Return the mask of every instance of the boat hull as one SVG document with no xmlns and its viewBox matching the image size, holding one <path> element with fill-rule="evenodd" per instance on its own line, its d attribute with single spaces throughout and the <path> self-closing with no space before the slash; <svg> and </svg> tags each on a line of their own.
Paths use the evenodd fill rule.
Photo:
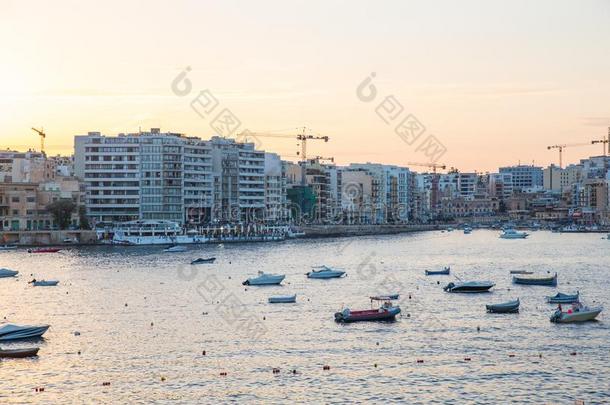
<svg viewBox="0 0 610 405">
<path fill-rule="evenodd" d="M 39 348 L 29 348 L 25 349 L 16 349 L 4 350 L 0 349 L 0 358 L 24 358 L 37 356 Z"/>
<path fill-rule="evenodd" d="M 269 303 L 295 303 L 296 301 L 296 293 L 295 295 L 289 296 L 283 296 L 269 297 L 268 300 Z"/>
<path fill-rule="evenodd" d="M 567 294 L 559 294 L 555 296 L 551 296 L 547 297 L 547 302 L 553 304 L 565 304 L 578 303 L 579 301 L 579 294 L 575 294 L 571 295 Z"/>
<path fill-rule="evenodd" d="M 513 276 L 513 284 L 529 285 L 550 286 L 557 286 L 557 275 L 552 277 L 538 278 Z"/>
<path fill-rule="evenodd" d="M 38 281 L 32 282 L 33 287 L 34 286 L 54 286 L 58 285 L 59 281 L 57 280 L 40 280 L 42 281 Z"/>
<path fill-rule="evenodd" d="M 342 277 L 345 273 L 346 272 L 335 271 L 331 271 L 329 272 L 311 272 L 307 273 L 307 277 L 313 279 L 325 279 L 338 278 Z"/>
<path fill-rule="evenodd" d="M 514 301 L 498 304 L 492 304 L 486 305 L 487 312 L 492 313 L 518 313 L 519 311 L 520 302 L 518 301 Z"/>
<path fill-rule="evenodd" d="M 23 339 L 40 338 L 48 329 L 50 325 L 42 325 L 40 326 L 30 326 L 17 329 L 6 332 L 0 331 L 0 341 L 5 341 Z"/>
<path fill-rule="evenodd" d="M 254 278 L 248 279 L 241 284 L 245 285 L 255 286 L 272 285 L 279 285 L 284 280 L 285 276 L 283 275 L 281 276 L 267 276 L 263 278 Z"/>
<path fill-rule="evenodd" d="M 207 259 L 197 259 L 192 261 L 191 263 L 192 265 L 201 264 L 211 264 L 215 262 L 216 258 L 209 258 Z"/>
<path fill-rule="evenodd" d="M 448 275 L 450 274 L 450 270 L 448 269 L 446 270 L 434 271 L 430 271 L 426 270 L 425 273 L 427 275 Z"/>
<path fill-rule="evenodd" d="M 0 269 L 0 278 L 4 278 L 13 277 L 17 275 L 20 272 L 7 269 Z"/>
<path fill-rule="evenodd" d="M 445 292 L 454 293 L 484 293 L 489 291 L 495 284 L 488 282 L 471 282 L 456 284 L 455 285 L 453 282 L 444 287 Z"/>
<path fill-rule="evenodd" d="M 551 322 L 558 323 L 577 323 L 582 322 L 593 321 L 601 312 L 603 308 L 596 308 L 585 311 L 581 311 L 569 313 L 561 313 L 561 315 L 554 314 L 551 318 Z"/>
<path fill-rule="evenodd" d="M 377 310 L 373 310 L 357 311 L 351 312 L 346 316 L 343 312 L 339 312 L 335 313 L 335 321 L 342 323 L 367 322 L 374 321 L 394 321 L 396 316 L 401 312 L 400 307 L 395 307 L 385 310 L 381 311 Z"/>
</svg>

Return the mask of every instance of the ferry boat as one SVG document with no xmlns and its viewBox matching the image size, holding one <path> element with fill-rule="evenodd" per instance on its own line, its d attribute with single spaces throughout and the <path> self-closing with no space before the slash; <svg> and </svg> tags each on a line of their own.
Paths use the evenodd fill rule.
<svg viewBox="0 0 610 405">
<path fill-rule="evenodd" d="M 179 224 L 171 221 L 166 221 L 141 220 L 118 223 L 111 228 L 97 229 L 98 238 L 101 242 L 114 245 L 167 245 L 204 243 L 209 240 L 202 235 L 189 233 L 184 233 Z"/>
<path fill-rule="evenodd" d="M 98 240 L 102 243 L 114 245 L 169 245 L 235 242 L 261 242 L 284 241 L 288 235 L 288 226 L 243 225 L 201 226 L 196 229 L 185 230 L 178 223 L 162 220 L 139 220 L 113 224 L 106 227 L 98 227 L 97 232 Z"/>
</svg>

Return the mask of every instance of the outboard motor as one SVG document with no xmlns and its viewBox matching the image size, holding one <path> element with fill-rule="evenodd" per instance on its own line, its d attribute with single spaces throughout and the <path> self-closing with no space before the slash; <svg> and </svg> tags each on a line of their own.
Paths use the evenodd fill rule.
<svg viewBox="0 0 610 405">
<path fill-rule="evenodd" d="M 448 291 L 452 289 L 455 285 L 453 282 L 451 282 L 444 287 L 444 291 Z"/>
</svg>

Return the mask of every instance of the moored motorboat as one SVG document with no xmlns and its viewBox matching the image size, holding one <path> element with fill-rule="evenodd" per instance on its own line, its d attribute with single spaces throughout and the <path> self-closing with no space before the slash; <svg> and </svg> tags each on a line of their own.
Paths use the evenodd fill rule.
<svg viewBox="0 0 610 405">
<path fill-rule="evenodd" d="M 3 324 L 0 328 L 0 341 L 14 340 L 19 339 L 35 338 L 40 337 L 47 331 L 50 326 L 48 325 L 22 325 L 12 324 Z"/>
<path fill-rule="evenodd" d="M 351 311 L 348 307 L 339 312 L 336 312 L 334 316 L 336 322 L 346 323 L 350 323 L 364 321 L 393 321 L 395 318 L 401 311 L 400 306 L 394 306 L 390 301 L 385 301 L 379 308 L 375 309 L 355 311 Z"/>
<path fill-rule="evenodd" d="M 346 274 L 344 270 L 334 269 L 327 266 L 323 265 L 321 266 L 312 267 L 312 271 L 306 273 L 308 278 L 317 279 L 322 279 L 337 278 L 341 277 Z"/>
<path fill-rule="evenodd" d="M 271 303 L 295 303 L 296 301 L 296 294 L 288 296 L 273 296 L 268 298 L 268 302 Z"/>
<path fill-rule="evenodd" d="M 464 234 L 468 234 L 472 233 L 472 228 L 468 227 L 466 227 L 463 230 L 463 232 Z"/>
<path fill-rule="evenodd" d="M 208 263 L 210 264 L 215 262 L 216 258 L 215 257 L 212 257 L 208 258 L 199 258 L 192 261 L 191 260 L 191 265 L 200 264 L 204 264 Z"/>
<path fill-rule="evenodd" d="M 0 358 L 24 358 L 37 356 L 39 348 L 33 348 L 11 349 L 0 349 Z"/>
<path fill-rule="evenodd" d="M 584 306 L 579 303 L 574 303 L 571 308 L 564 312 L 559 308 L 554 312 L 550 318 L 550 321 L 556 323 L 573 323 L 591 321 L 595 319 L 603 309 L 602 307 L 590 307 Z"/>
<path fill-rule="evenodd" d="M 57 280 L 38 280 L 34 279 L 28 283 L 32 284 L 34 286 L 55 286 L 60 282 Z"/>
<path fill-rule="evenodd" d="M 370 298 L 371 300 L 384 301 L 398 300 L 399 298 L 399 294 L 388 294 L 384 295 L 372 296 Z"/>
<path fill-rule="evenodd" d="M 520 300 L 518 299 L 516 300 L 510 301 L 502 303 L 496 304 L 490 304 L 486 305 L 487 312 L 494 313 L 515 313 L 519 312 Z"/>
<path fill-rule="evenodd" d="M 17 249 L 17 246 L 15 245 L 1 245 L 0 247 L 0 251 L 9 250 L 13 250 Z"/>
<path fill-rule="evenodd" d="M 173 245 L 175 246 L 171 246 L 164 249 L 164 252 L 176 253 L 177 252 L 186 252 L 187 250 L 188 249 L 184 246 L 178 245 Z"/>
<path fill-rule="evenodd" d="M 569 303 L 567 304 L 579 302 L 579 294 L 578 290 L 576 294 L 566 294 L 559 292 L 556 295 L 547 297 L 547 302 L 550 303 Z"/>
<path fill-rule="evenodd" d="M 38 249 L 28 249 L 28 253 L 56 253 L 62 250 L 63 249 L 57 248 L 40 248 Z"/>
<path fill-rule="evenodd" d="M 446 267 L 442 270 L 435 271 L 433 270 L 426 270 L 425 273 L 427 275 L 449 275 L 450 273 L 450 267 Z"/>
<path fill-rule="evenodd" d="M 513 283 L 517 284 L 528 285 L 552 286 L 557 286 L 557 272 L 552 276 L 544 276 L 540 277 L 532 276 L 525 277 L 513 276 Z"/>
<path fill-rule="evenodd" d="M 460 282 L 456 283 L 452 282 L 448 283 L 444 288 L 444 291 L 452 293 L 478 293 L 487 292 L 495 285 L 493 282 L 485 281 L 471 281 L 469 282 Z"/>
<path fill-rule="evenodd" d="M 13 277 L 15 276 L 20 272 L 12 270 L 4 268 L 0 268 L 0 278 Z"/>
<path fill-rule="evenodd" d="M 278 285 L 285 279 L 285 275 L 268 274 L 261 271 L 259 271 L 257 277 L 249 278 L 241 284 L 246 285 L 251 285 L 255 286 L 266 285 Z"/>
<path fill-rule="evenodd" d="M 502 234 L 501 233 L 500 238 L 505 239 L 523 239 L 528 238 L 529 234 L 525 232 L 520 232 L 510 228 L 504 230 Z"/>
</svg>

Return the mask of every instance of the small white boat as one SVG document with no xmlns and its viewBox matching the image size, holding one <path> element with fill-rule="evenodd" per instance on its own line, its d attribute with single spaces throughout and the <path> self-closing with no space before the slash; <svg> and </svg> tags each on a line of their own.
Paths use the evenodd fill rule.
<svg viewBox="0 0 610 405">
<path fill-rule="evenodd" d="M 599 315 L 603 309 L 603 307 L 588 307 L 583 305 L 579 303 L 574 303 L 571 308 L 566 311 L 564 311 L 557 309 L 550 318 L 550 321 L 556 323 L 571 323 L 591 321 L 595 319 Z"/>
<path fill-rule="evenodd" d="M 288 296 L 277 296 L 269 297 L 268 300 L 269 303 L 295 303 L 296 301 L 296 294 Z"/>
<path fill-rule="evenodd" d="M 466 234 L 470 234 L 472 232 L 472 228 L 468 227 L 466 227 L 463 229 L 463 233 Z"/>
<path fill-rule="evenodd" d="M 500 238 L 505 239 L 523 239 L 528 238 L 529 234 L 525 232 L 520 232 L 515 230 L 511 228 L 507 229 L 506 228 L 500 236 Z"/>
<path fill-rule="evenodd" d="M 245 285 L 279 285 L 284 279 L 286 275 L 267 274 L 259 270 L 257 277 L 249 278 L 241 284 Z"/>
<path fill-rule="evenodd" d="M 14 340 L 19 339 L 36 338 L 40 337 L 47 331 L 50 326 L 48 325 L 18 325 L 9 323 L 4 325 L 0 326 L 0 341 Z"/>
<path fill-rule="evenodd" d="M 16 275 L 20 272 L 12 270 L 4 268 L 0 268 L 0 278 L 11 277 L 17 276 Z"/>
<path fill-rule="evenodd" d="M 334 269 L 324 265 L 312 267 L 312 271 L 307 273 L 306 274 L 308 278 L 317 279 L 322 279 L 337 278 L 341 277 L 346 274 L 344 270 Z"/>
<path fill-rule="evenodd" d="M 0 251 L 9 250 L 13 250 L 17 249 L 17 246 L 15 245 L 1 245 L 0 247 Z"/>
<path fill-rule="evenodd" d="M 37 280 L 35 279 L 29 282 L 29 283 L 33 285 L 34 286 L 55 286 L 60 282 L 57 280 Z"/>
<path fill-rule="evenodd" d="M 175 246 L 171 246 L 165 249 L 164 248 L 164 252 L 168 252 L 172 253 L 179 252 L 186 252 L 187 250 L 188 249 L 184 246 L 176 245 Z"/>
</svg>

